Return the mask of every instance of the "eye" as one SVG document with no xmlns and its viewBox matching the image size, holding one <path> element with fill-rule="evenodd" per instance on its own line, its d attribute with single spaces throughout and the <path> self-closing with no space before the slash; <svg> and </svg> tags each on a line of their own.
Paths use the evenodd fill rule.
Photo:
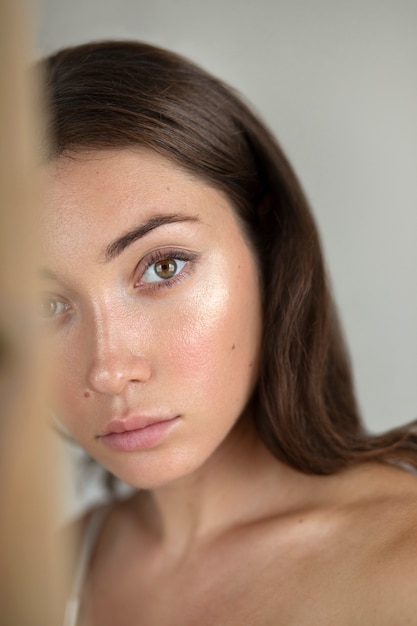
<svg viewBox="0 0 417 626">
<path fill-rule="evenodd" d="M 149 283 L 165 281 L 175 277 L 183 269 L 186 264 L 186 260 L 173 257 L 168 257 L 166 258 L 160 259 L 152 263 L 145 271 L 142 276 L 142 282 Z"/>
<path fill-rule="evenodd" d="M 38 314 L 39 318 L 43 320 L 52 319 L 57 317 L 65 313 L 69 310 L 69 304 L 65 303 L 50 295 L 45 295 L 41 297 L 38 308 Z"/>
</svg>

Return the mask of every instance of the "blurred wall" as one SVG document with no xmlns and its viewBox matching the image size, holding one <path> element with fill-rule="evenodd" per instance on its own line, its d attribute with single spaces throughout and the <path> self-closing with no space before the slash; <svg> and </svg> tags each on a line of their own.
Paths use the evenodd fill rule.
<svg viewBox="0 0 417 626">
<path fill-rule="evenodd" d="M 367 425 L 375 432 L 417 417 L 417 79 L 417 1 L 411 0 L 253 0 L 100 0 L 40 0 L 41 15 L 38 37 L 40 55 L 67 45 L 103 38 L 137 38 L 183 53 L 240 90 L 273 129 L 293 163 L 311 202 L 321 231 L 328 264 L 352 356 L 359 398 Z"/>
</svg>

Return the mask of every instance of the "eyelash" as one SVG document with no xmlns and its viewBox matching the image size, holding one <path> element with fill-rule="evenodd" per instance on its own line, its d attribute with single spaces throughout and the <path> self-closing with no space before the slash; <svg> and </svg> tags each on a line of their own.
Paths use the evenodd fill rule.
<svg viewBox="0 0 417 626">
<path fill-rule="evenodd" d="M 182 281 L 194 268 L 194 264 L 197 259 L 197 255 L 188 251 L 168 249 L 161 249 L 153 252 L 145 261 L 143 267 L 141 267 L 142 261 L 137 267 L 140 273 L 140 279 L 135 282 L 135 287 L 142 290 L 151 291 L 163 288 L 170 288 Z M 147 270 L 160 261 L 170 259 L 177 261 L 182 261 L 186 264 L 172 277 L 153 282 L 140 282 Z"/>
</svg>

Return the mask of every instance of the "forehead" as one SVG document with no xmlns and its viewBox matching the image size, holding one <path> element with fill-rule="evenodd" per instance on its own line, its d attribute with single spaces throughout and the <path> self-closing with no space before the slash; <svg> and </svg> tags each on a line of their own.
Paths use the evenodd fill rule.
<svg viewBox="0 0 417 626">
<path fill-rule="evenodd" d="M 136 209 L 154 203 L 163 202 L 167 195 L 181 195 L 184 190 L 210 188 L 169 160 L 153 152 L 146 150 L 124 150 L 112 151 L 84 152 L 58 158 L 50 163 L 46 169 L 46 180 L 45 209 L 62 216 L 69 212 L 84 216 L 88 213 L 87 209 L 94 207 L 99 201 L 104 211 L 115 202 L 126 204 L 132 199 Z"/>
<path fill-rule="evenodd" d="M 222 192 L 165 158 L 148 149 L 100 151 L 72 155 L 59 158 L 47 165 L 43 222 L 45 248 L 55 253 L 61 245 L 77 248 L 101 246 L 138 223 L 149 219 L 156 215 L 174 214 L 197 217 L 199 222 L 219 236 L 228 228 L 236 228 L 237 223 L 235 214 L 231 204 Z"/>
<path fill-rule="evenodd" d="M 60 221 L 75 218 L 88 222 L 96 220 L 98 210 L 103 218 L 113 216 L 120 220 L 129 219 L 131 212 L 135 214 L 177 209 L 188 209 L 198 203 L 201 210 L 213 205 L 214 197 L 217 204 L 230 207 L 230 203 L 223 194 L 204 181 L 194 176 L 169 160 L 149 150 L 135 150 L 103 151 L 76 154 L 69 157 L 61 157 L 47 165 L 44 211 L 45 219 Z"/>
</svg>

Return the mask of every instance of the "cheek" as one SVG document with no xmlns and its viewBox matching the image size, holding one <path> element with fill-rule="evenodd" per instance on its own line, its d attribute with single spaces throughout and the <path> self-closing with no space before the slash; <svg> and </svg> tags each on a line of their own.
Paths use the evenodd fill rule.
<svg viewBox="0 0 417 626">
<path fill-rule="evenodd" d="M 91 404 L 84 396 L 86 388 L 86 374 L 88 370 L 88 363 L 93 347 L 85 335 L 91 336 L 88 330 L 85 334 L 77 328 L 70 329 L 61 331 L 51 339 L 53 343 L 53 354 L 50 360 L 51 366 L 51 373 L 50 377 L 51 385 L 50 397 L 53 410 L 64 424 L 73 432 L 73 427 L 83 423 Z"/>
<path fill-rule="evenodd" d="M 83 377 L 83 371 L 81 365 L 81 360 L 83 356 L 83 352 L 74 345 L 71 345 L 71 350 L 62 350 L 66 357 L 58 366 L 54 367 L 54 371 L 51 377 L 52 381 L 52 400 L 54 408 L 59 416 L 66 422 L 77 415 L 85 401 L 83 394 L 83 387 L 82 383 Z"/>
<path fill-rule="evenodd" d="M 233 395 L 240 398 L 242 393 L 246 394 L 248 386 L 253 387 L 256 376 L 261 333 L 261 316 L 259 291 L 255 272 L 250 272 L 245 281 L 239 274 L 231 280 L 220 280 L 206 281 L 204 287 L 196 291 L 182 306 L 178 316 L 178 325 L 167 343 L 171 346 L 170 355 L 172 363 L 176 363 L 177 373 L 185 390 L 189 387 L 198 385 L 210 395 L 214 393 L 223 397 Z"/>
</svg>

